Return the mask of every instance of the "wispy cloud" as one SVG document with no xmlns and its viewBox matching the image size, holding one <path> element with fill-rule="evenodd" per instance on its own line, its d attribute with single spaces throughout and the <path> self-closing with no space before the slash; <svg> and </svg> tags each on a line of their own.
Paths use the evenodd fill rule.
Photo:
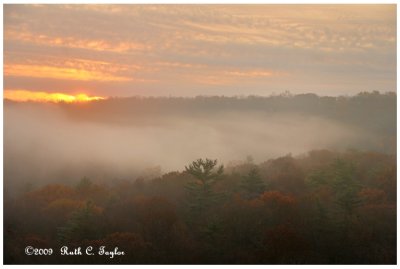
<svg viewBox="0 0 400 269">
<path fill-rule="evenodd" d="M 242 89 L 243 94 L 268 94 L 275 90 L 311 91 L 331 94 L 375 89 L 396 90 L 396 5 L 391 5 L 4 5 L 4 79 L 6 84 L 15 83 L 15 77 L 41 78 L 41 87 L 45 78 L 84 82 L 94 88 L 106 83 L 118 82 L 112 88 L 116 94 L 132 95 L 138 92 L 153 95 L 195 95 L 204 93 L 226 94 L 237 92 L 228 88 L 233 85 L 235 89 Z M 19 87 L 34 87 L 21 81 Z M 291 79 L 278 79 L 288 75 Z"/>
<path fill-rule="evenodd" d="M 248 71 L 230 71 L 226 72 L 226 74 L 234 76 L 243 77 L 269 77 L 277 75 L 279 75 L 279 73 L 277 72 L 262 70 L 252 70 Z"/>
<path fill-rule="evenodd" d="M 61 67 L 48 66 L 38 65 L 9 65 L 5 64 L 4 67 L 4 76 L 12 76 L 29 77 L 40 78 L 63 79 L 71 80 L 94 81 L 127 81 L 131 80 L 130 78 L 108 74 L 98 71 L 91 71 L 82 69 Z"/>
<path fill-rule="evenodd" d="M 151 49 L 150 46 L 134 42 L 126 42 L 128 41 L 116 42 L 108 41 L 104 39 L 79 39 L 75 37 L 61 37 L 63 36 L 53 37 L 49 36 L 41 34 L 42 35 L 37 35 L 27 32 L 23 32 L 9 31 L 5 33 L 5 38 L 8 40 L 12 40 L 24 42 L 28 42 L 43 46 L 50 46 L 71 48 L 75 48 L 98 51 L 107 51 L 120 53 L 132 51 L 142 51 Z"/>
</svg>

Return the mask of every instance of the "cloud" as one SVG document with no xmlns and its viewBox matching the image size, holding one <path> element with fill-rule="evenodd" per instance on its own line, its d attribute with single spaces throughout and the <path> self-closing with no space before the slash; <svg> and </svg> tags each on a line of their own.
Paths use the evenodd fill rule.
<svg viewBox="0 0 400 269">
<path fill-rule="evenodd" d="M 261 70 L 254 70 L 252 71 L 230 71 L 226 72 L 226 74 L 234 76 L 245 77 L 269 77 L 274 75 L 277 74 L 271 71 Z"/>
<path fill-rule="evenodd" d="M 83 93 L 72 95 L 61 93 L 49 93 L 41 91 L 30 91 L 18 89 L 16 90 L 4 90 L 4 98 L 14 101 L 22 102 L 26 101 L 47 102 L 57 102 L 55 103 L 62 102 L 70 103 L 77 102 L 85 102 L 106 99 L 99 96 L 89 96 Z"/>
<path fill-rule="evenodd" d="M 85 82 L 91 88 L 103 89 L 110 86 L 107 82 L 118 82 L 111 86 L 115 94 L 134 95 L 138 93 L 161 95 L 236 94 L 241 88 L 242 94 L 258 94 L 267 95 L 276 90 L 289 90 L 294 92 L 311 91 L 318 93 L 355 93 L 359 91 L 382 89 L 396 91 L 396 5 L 390 5 L 4 5 L 4 44 L 5 84 L 20 88 L 43 88 L 43 80 L 37 85 L 26 85 L 22 79 L 16 86 L 15 76 L 27 78 L 58 79 L 61 85 L 66 80 Z M 289 73 L 291 79 L 276 81 Z M 235 89 L 228 89 L 234 83 Z"/>
<path fill-rule="evenodd" d="M 75 48 L 98 51 L 108 51 L 113 52 L 120 53 L 138 50 L 141 51 L 150 49 L 150 47 L 136 42 L 115 42 L 109 41 L 102 39 L 80 39 L 73 37 L 64 37 L 60 36 L 53 37 L 45 35 L 35 35 L 31 33 L 27 32 L 21 32 L 9 31 L 5 33 L 5 38 L 8 40 L 12 40 L 32 43 L 44 46 L 53 46 L 60 47 Z"/>
<path fill-rule="evenodd" d="M 94 81 L 114 81 L 118 82 L 123 81 L 128 81 L 132 79 L 125 77 L 112 75 L 97 71 L 90 71 L 82 69 L 57 67 L 38 65 L 4 65 L 4 76 L 19 76 L 26 77 L 47 78 L 64 79 L 71 80 Z"/>
</svg>

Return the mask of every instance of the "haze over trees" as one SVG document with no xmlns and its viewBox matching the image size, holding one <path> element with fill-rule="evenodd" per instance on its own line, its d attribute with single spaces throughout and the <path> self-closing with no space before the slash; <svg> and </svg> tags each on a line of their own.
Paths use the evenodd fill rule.
<svg viewBox="0 0 400 269">
<path fill-rule="evenodd" d="M 118 98 L 82 104 L 17 103 L 6 100 L 4 104 L 4 166 L 5 180 L 10 191 L 51 182 L 75 181 L 84 176 L 106 181 L 112 178 L 124 178 L 137 177 L 150 178 L 161 173 L 181 169 L 190 161 L 202 157 L 216 159 L 225 164 L 243 159 L 250 154 L 256 163 L 290 153 L 297 155 L 316 149 L 346 150 L 351 149 L 371 150 L 391 154 L 396 154 L 396 94 L 372 92 L 346 97 L 320 97 L 314 94 L 239 97 L 153 98 Z M 22 162 L 25 169 L 19 169 Z"/>
<path fill-rule="evenodd" d="M 266 161 L 256 165 L 245 161 L 225 169 L 208 169 L 217 167 L 217 162 L 210 160 L 197 160 L 181 172 L 171 172 L 146 181 L 134 180 L 111 180 L 106 184 L 100 184 L 84 178 L 76 185 L 60 184 L 50 184 L 5 200 L 5 259 L 6 263 L 89 263 L 148 263 L 152 264 L 179 263 L 239 263 L 296 264 L 300 263 L 323 264 L 395 264 L 396 257 L 396 157 L 384 154 L 369 152 L 348 151 L 343 153 L 322 150 L 312 151 L 301 157 L 286 156 Z M 116 257 L 111 261 L 106 257 L 94 257 L 87 256 L 67 257 L 56 254 L 50 257 L 29 257 L 23 253 L 26 244 L 38 247 L 52 247 L 57 251 L 62 246 L 106 246 L 113 250 L 115 246 L 126 252 L 126 256 Z"/>
<path fill-rule="evenodd" d="M 396 94 L 372 92 L 348 97 L 321 97 L 311 94 L 262 97 L 118 98 L 84 104 L 4 103 L 4 255 L 6 264 L 103 263 L 164 264 L 396 264 Z M 61 256 L 59 249 L 65 245 L 70 247 L 105 246 L 112 251 L 116 246 L 127 254 L 112 258 L 102 256 Z M 53 256 L 27 256 L 24 252 L 25 246 L 55 249 Z"/>
</svg>

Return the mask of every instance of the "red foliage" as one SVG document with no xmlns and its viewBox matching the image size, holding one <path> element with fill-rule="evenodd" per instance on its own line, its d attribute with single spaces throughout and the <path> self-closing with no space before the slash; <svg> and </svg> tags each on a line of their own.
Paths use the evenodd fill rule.
<svg viewBox="0 0 400 269">
<path fill-rule="evenodd" d="M 363 188 L 359 193 L 359 195 L 362 199 L 364 203 L 369 204 L 380 204 L 385 203 L 387 199 L 386 194 L 383 190 L 381 190 L 373 188 Z"/>
<path fill-rule="evenodd" d="M 110 192 L 104 187 L 96 184 L 92 184 L 88 186 L 83 188 L 79 188 L 75 193 L 76 193 L 76 198 L 84 200 L 90 200 L 96 203 L 96 204 L 100 204 L 104 202 L 105 200 L 104 198 L 108 196 Z"/>
<path fill-rule="evenodd" d="M 73 197 L 75 193 L 73 189 L 67 186 L 58 184 L 50 184 L 52 185 L 47 185 L 44 187 L 38 190 L 27 193 L 25 197 L 27 198 L 29 203 L 30 202 L 36 203 L 40 206 L 43 206 L 53 201 L 60 199 L 69 199 Z"/>
<path fill-rule="evenodd" d="M 250 199 L 251 200 L 246 199 L 242 199 L 244 198 L 239 194 L 235 194 L 233 197 L 234 203 L 236 208 L 258 208 L 263 206 L 264 205 L 263 201 L 258 198 Z M 231 206 L 231 203 L 229 203 L 225 204 L 226 209 L 227 208 Z"/>
<path fill-rule="evenodd" d="M 278 191 L 267 191 L 262 194 L 260 198 L 260 199 L 265 202 L 263 203 L 276 205 L 283 206 L 290 206 L 295 204 L 296 203 L 296 199 L 293 195 L 289 194 L 283 194 L 282 192 Z"/>
<path fill-rule="evenodd" d="M 83 208 L 86 204 L 84 201 L 73 200 L 71 199 L 61 198 L 63 199 L 58 199 L 51 202 L 46 206 L 43 209 L 43 213 L 52 217 L 58 219 L 66 220 L 70 215 L 70 214 L 76 210 Z"/>
<path fill-rule="evenodd" d="M 279 158 L 268 161 L 265 165 L 266 166 L 265 175 L 269 180 L 272 188 L 282 191 L 286 192 L 297 193 L 301 193 L 304 189 L 305 185 L 304 180 L 304 172 L 301 168 L 297 163 L 295 159 L 289 155 L 284 157 Z"/>
</svg>

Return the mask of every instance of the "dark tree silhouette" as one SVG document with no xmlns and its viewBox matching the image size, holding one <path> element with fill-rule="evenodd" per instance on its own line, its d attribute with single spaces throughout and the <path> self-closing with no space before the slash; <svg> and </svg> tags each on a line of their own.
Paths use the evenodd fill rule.
<svg viewBox="0 0 400 269">
<path fill-rule="evenodd" d="M 70 218 L 67 222 L 65 226 L 58 228 L 58 232 L 57 236 L 60 243 L 70 243 L 74 241 L 78 241 L 84 239 L 94 239 L 96 236 L 96 230 L 93 228 L 95 224 L 94 219 L 96 213 L 96 209 L 92 202 L 88 201 L 85 207 L 76 211 L 72 214 Z"/>
<path fill-rule="evenodd" d="M 344 161 L 338 158 L 332 165 L 333 171 L 333 177 L 332 186 L 335 192 L 336 198 L 336 202 L 346 215 L 352 215 L 356 207 L 360 205 L 361 201 L 358 197 L 357 193 L 359 192 L 361 185 L 357 180 L 354 174 L 354 168 L 351 164 Z"/>
<path fill-rule="evenodd" d="M 186 172 L 192 175 L 195 179 L 195 181 L 191 181 L 185 186 L 189 193 L 189 206 L 193 211 L 198 213 L 202 212 L 211 205 L 219 198 L 219 194 L 215 193 L 212 188 L 216 181 L 221 178 L 224 169 L 222 164 L 217 168 L 217 160 L 204 159 L 199 159 L 193 162 L 189 166 L 185 166 Z"/>
<path fill-rule="evenodd" d="M 254 198 L 258 196 L 264 192 L 266 188 L 266 187 L 261 177 L 257 168 L 255 167 L 256 168 L 252 168 L 248 174 L 244 176 L 241 182 L 241 188 L 244 190 L 246 199 L 247 198 Z"/>
</svg>

